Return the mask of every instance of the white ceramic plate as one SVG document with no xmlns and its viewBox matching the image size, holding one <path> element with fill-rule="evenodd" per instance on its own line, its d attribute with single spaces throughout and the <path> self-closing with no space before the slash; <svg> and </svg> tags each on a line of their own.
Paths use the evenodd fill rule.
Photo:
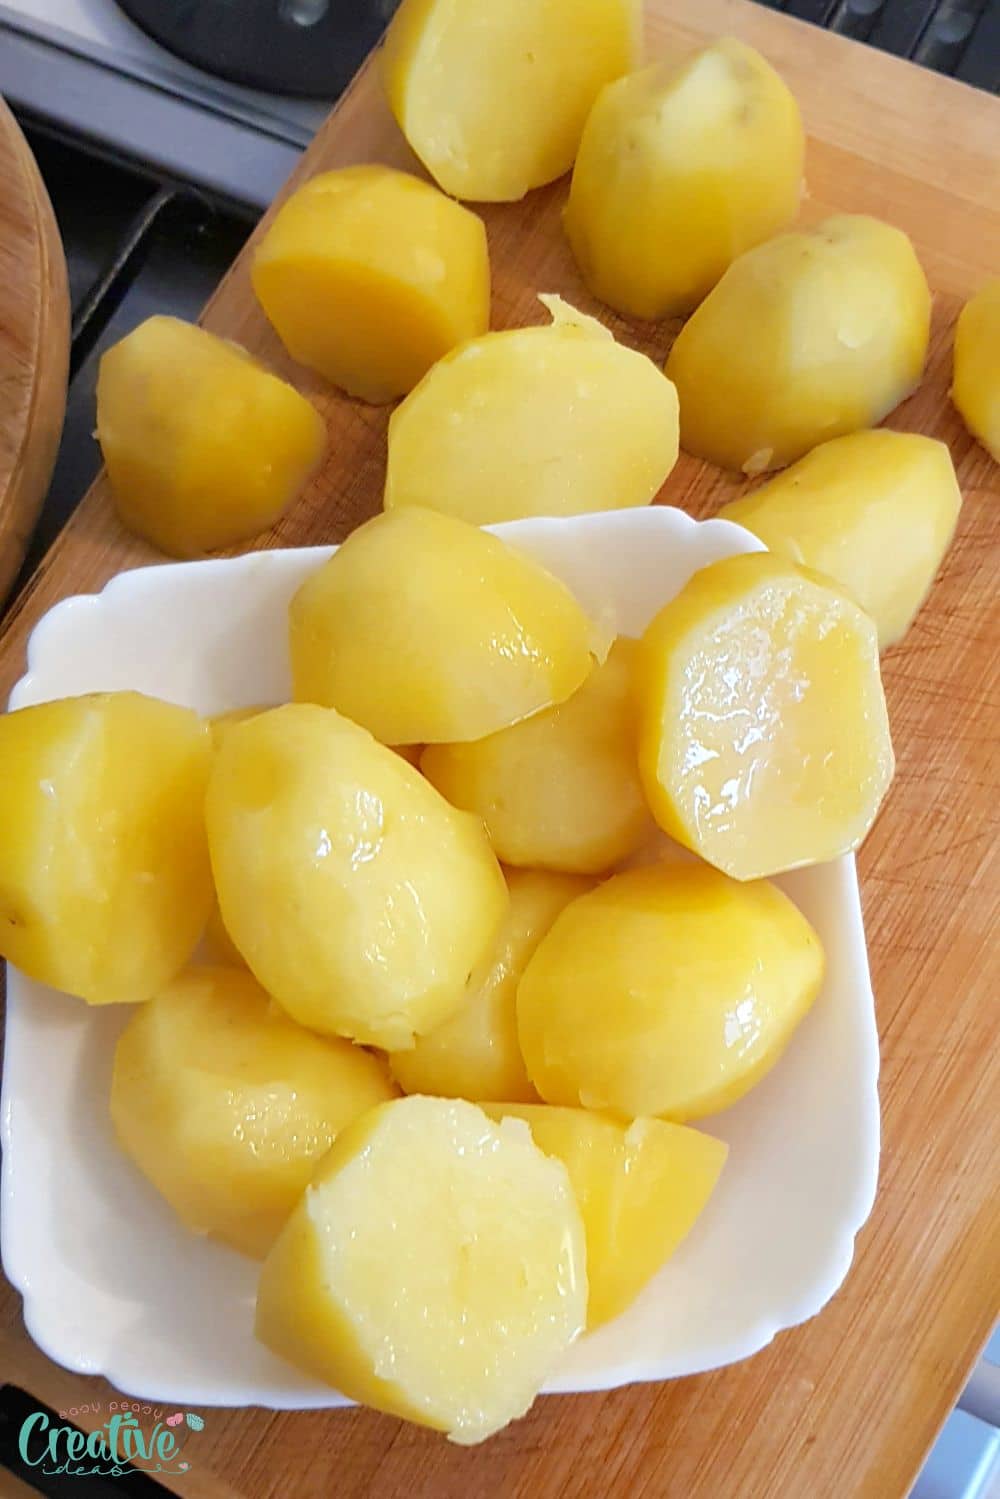
<svg viewBox="0 0 1000 1499">
<path fill-rule="evenodd" d="M 7 1277 L 22 1292 L 28 1332 L 52 1359 L 80 1373 L 102 1374 L 127 1394 L 177 1405 L 320 1407 L 346 1403 L 336 1393 L 299 1374 L 256 1343 L 251 1332 L 257 1266 L 248 1259 L 186 1232 L 114 1144 L 107 1107 L 112 1054 L 127 1008 L 92 1009 L 9 970 L 1 1121 L 0 1248 Z M 847 858 L 783 878 L 781 883 L 818 929 L 829 957 L 826 986 L 779 1065 L 744 1101 L 704 1124 L 732 1147 L 719 1187 L 691 1237 L 627 1313 L 576 1344 L 548 1389 L 573 1392 L 690 1374 L 744 1358 L 767 1344 L 777 1332 L 813 1316 L 840 1286 L 852 1258 L 854 1237 L 872 1208 L 878 1165 L 877 1037 L 854 861 Z M 28 672 L 12 693 L 11 708 L 96 690 L 137 689 L 207 712 L 282 699 L 288 692 L 285 615 L 288 598 L 329 551 L 312 548 L 139 570 L 116 577 L 100 595 L 67 600 L 51 611 L 30 638 Z M 652 508 L 560 521 L 527 521 L 496 528 L 561 576 L 593 613 L 607 615 L 625 633 L 637 633 L 692 572 L 715 558 L 760 546 L 743 529 L 724 522 L 695 523 L 677 510 Z"/>
</svg>

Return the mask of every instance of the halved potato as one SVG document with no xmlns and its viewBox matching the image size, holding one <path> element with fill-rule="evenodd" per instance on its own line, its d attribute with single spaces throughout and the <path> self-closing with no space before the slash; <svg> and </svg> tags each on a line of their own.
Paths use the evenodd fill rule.
<svg viewBox="0 0 1000 1499">
<path fill-rule="evenodd" d="M 784 235 L 753 248 L 736 259 L 679 333 L 665 366 L 680 398 L 682 448 L 693 455 L 750 474 L 785 466 L 825 440 L 878 423 L 917 386 L 923 370 L 929 340 L 930 290 L 911 243 L 903 232 L 871 217 L 842 215 L 827 219 L 812 229 Z"/>
<path fill-rule="evenodd" d="M 118 512 L 125 526 L 172 556 L 191 557 L 244 541 L 274 524 L 320 466 L 326 446 L 326 426 L 321 416 L 300 393 L 261 365 L 244 348 L 174 317 L 153 316 L 108 350 L 101 358 L 97 390 L 97 434 Z"/>
<path fill-rule="evenodd" d="M 669 1258 L 691 1230 L 713 1192 L 729 1150 L 724 1142 L 685 1126 L 650 1118 L 639 1118 L 626 1125 L 609 1116 L 578 1108 L 500 1103 L 483 1105 L 491 1118 L 517 1117 L 527 1122 L 537 1147 L 564 1163 L 582 1215 L 586 1239 L 588 1287 L 587 1324 L 592 1328 L 622 1313 Z"/>
<path fill-rule="evenodd" d="M 640 770 L 653 816 L 668 835 L 737 879 L 751 879 L 830 860 L 857 847 L 868 832 L 895 770 L 873 620 L 831 580 L 765 553 L 732 556 L 698 571 L 653 620 L 644 635 L 639 670 Z"/>
<path fill-rule="evenodd" d="M 283 204 L 254 252 L 250 274 L 256 296 L 290 354 L 354 396 L 376 403 L 388 402 L 410 390 L 435 361 L 461 341 L 485 331 L 489 327 L 490 277 L 486 236 L 483 221 L 420 178 L 380 165 L 359 165 L 326 172 L 310 179 Z"/>
<path fill-rule="evenodd" d="M 800 203 L 805 139 L 798 106 L 780 77 L 752 47 L 726 36 L 681 64 L 663 60 L 604 87 L 588 117 L 576 162 L 564 223 L 576 259 L 590 292 L 625 315 L 661 319 L 692 311 L 738 255 L 786 227 L 796 216 Z"/>
<path fill-rule="evenodd" d="M 474 740 L 571 696 L 590 671 L 598 641 L 590 622 L 569 589 L 533 559 L 466 522 L 414 506 L 379 515 L 356 530 L 300 588 L 290 606 L 290 650 L 295 699 L 335 707 L 389 745 Z"/>
<path fill-rule="evenodd" d="M 953 401 L 971 433 L 977 438 L 996 461 L 1000 464 L 1000 276 L 988 283 L 968 301 L 959 316 L 955 334 L 954 358 Z"/>
<path fill-rule="evenodd" d="M 600 88 L 632 67 L 638 46 L 641 16 L 638 0 L 493 0 L 487 5 L 454 4 L 452 0 L 403 0 L 388 30 L 382 56 L 382 76 L 391 109 L 412 149 L 444 190 L 458 198 L 509 202 L 565 173 L 572 165 L 586 116 Z"/>
<path fill-rule="evenodd" d="M 420 763 L 425 776 L 454 804 L 482 817 L 498 857 L 508 865 L 599 874 L 633 853 L 653 832 L 637 762 L 637 718 L 634 681 L 639 642 L 620 636 L 603 664 L 594 669 L 571 699 L 473 743 L 428 746 Z"/>
<path fill-rule="evenodd" d="M 575 876 L 538 871 L 507 871 L 510 907 L 493 946 L 470 977 L 462 1004 L 448 1020 L 425 1036 L 418 1037 L 411 1049 L 392 1053 L 389 1060 L 393 1075 L 406 1092 L 461 1097 L 476 1102 L 484 1100 L 535 1101 L 538 1096 L 527 1075 L 517 1036 L 516 995 L 518 981 L 532 952 L 565 905 L 591 887 L 591 881 Z"/>
<path fill-rule="evenodd" d="M 616 342 L 608 330 L 557 297 L 542 297 L 552 314 L 552 325 L 490 333 L 461 346 L 434 366 L 390 418 L 384 509 L 419 504 L 481 525 L 534 515 L 568 515 L 648 504 L 674 466 L 678 450 L 677 392 L 651 359 Z"/>
<path fill-rule="evenodd" d="M 902 638 L 927 594 L 955 530 L 962 498 L 947 445 L 922 435 L 878 429 L 850 434 L 820 445 L 787 470 L 753 492 L 722 507 L 718 517 L 741 524 L 761 539 L 771 552 L 824 573 L 845 588 L 876 622 L 881 650 Z"/>
<path fill-rule="evenodd" d="M 370 1406 L 439 1430 L 461 1445 L 477 1443 L 526 1411 L 541 1385 L 585 1324 L 587 1292 L 584 1231 L 565 1168 L 536 1147 L 521 1120 L 492 1123 L 478 1107 L 463 1101 L 414 1097 L 378 1106 L 340 1134 L 262 1267 L 255 1332 L 266 1345 L 301 1369 Z"/>
<path fill-rule="evenodd" d="M 0 716 L 0 953 L 32 978 L 97 1004 L 148 1000 L 185 965 L 201 936 L 214 900 L 202 808 L 212 755 L 210 729 L 194 712 L 138 693 L 118 692 L 58 700 Z"/>
<path fill-rule="evenodd" d="M 767 881 L 740 883 L 706 866 L 675 863 L 620 873 L 566 907 L 538 946 L 522 977 L 517 1000 L 519 1038 L 530 1078 L 546 1102 L 610 1111 L 627 1119 L 653 1115 L 681 1122 L 714 1113 L 738 1100 L 771 1069 L 819 992 L 825 961 L 817 934 L 785 894 Z"/>
<path fill-rule="evenodd" d="M 221 913 L 226 928 L 252 972 L 291 1016 L 312 1029 L 395 1050 L 411 1045 L 414 1036 L 434 1029 L 461 1005 L 468 977 L 493 941 L 508 906 L 507 889 L 480 820 L 455 810 L 402 758 L 332 710 L 299 703 L 272 710 L 230 728 L 216 754 L 206 801 L 209 840 Z"/>
<path fill-rule="evenodd" d="M 219 967 L 192 969 L 136 1011 L 117 1042 L 111 1092 L 111 1115 L 120 1145 L 190 1229 L 214 1236 L 251 1257 L 265 1255 L 339 1130 L 368 1109 L 396 1095 L 383 1063 L 369 1052 L 346 1041 L 316 1036 L 288 1020 L 247 972 Z"/>
</svg>

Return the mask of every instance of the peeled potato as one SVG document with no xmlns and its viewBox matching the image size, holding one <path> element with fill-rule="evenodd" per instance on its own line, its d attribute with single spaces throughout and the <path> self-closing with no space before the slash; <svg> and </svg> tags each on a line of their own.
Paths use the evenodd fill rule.
<svg viewBox="0 0 1000 1499">
<path fill-rule="evenodd" d="M 690 312 L 712 288 L 735 257 L 786 227 L 798 213 L 802 184 L 804 134 L 797 104 L 780 77 L 755 50 L 734 38 L 722 38 L 680 65 L 663 61 L 605 86 L 588 117 L 576 162 L 564 223 L 576 259 L 591 293 L 624 314 L 645 318 L 662 318 Z"/>
<path fill-rule="evenodd" d="M 481 1100 L 534 1101 L 538 1096 L 527 1075 L 518 1040 L 515 1004 L 518 979 L 536 946 L 566 904 L 590 888 L 590 882 L 578 877 L 547 872 L 509 870 L 507 877 L 511 905 L 492 948 L 470 977 L 462 1004 L 452 1017 L 428 1034 L 417 1038 L 412 1049 L 392 1053 L 389 1060 L 392 1073 L 406 1092 Z"/>
<path fill-rule="evenodd" d="M 602 86 L 630 69 L 637 51 L 641 18 L 638 0 L 492 0 L 489 5 L 455 5 L 452 0 L 403 0 L 388 30 L 382 56 L 382 75 L 390 107 L 412 149 L 444 190 L 456 197 L 484 201 L 512 201 L 565 173 L 572 164 L 589 108 Z"/>
<path fill-rule="evenodd" d="M 477 1443 L 526 1411 L 540 1387 L 585 1324 L 587 1292 L 583 1227 L 564 1167 L 538 1149 L 522 1121 L 493 1122 L 468 1102 L 420 1097 L 379 1105 L 338 1137 L 263 1266 L 257 1303 L 256 1334 L 273 1351 L 356 1400 L 447 1433 L 457 1444 Z"/>
<path fill-rule="evenodd" d="M 329 705 L 363 725 L 385 744 L 448 742 L 480 738 L 572 695 L 592 667 L 592 625 L 569 589 L 532 559 L 465 522 L 414 506 L 375 517 L 352 533 L 328 561 L 301 586 L 290 607 L 291 660 L 295 699 Z"/>
<path fill-rule="evenodd" d="M 191 557 L 243 541 L 270 527 L 294 500 L 321 463 L 326 444 L 326 427 L 320 415 L 293 387 L 264 368 L 241 347 L 176 318 L 155 315 L 102 355 L 97 388 L 97 433 L 118 512 L 127 527 L 172 556 Z"/>
<path fill-rule="evenodd" d="M 577 1108 L 497 1103 L 483 1106 L 491 1118 L 517 1117 L 528 1124 L 537 1147 L 564 1163 L 585 1224 L 588 1288 L 587 1327 L 594 1327 L 621 1314 L 685 1239 L 711 1196 L 728 1154 L 727 1144 L 686 1126 L 650 1118 L 636 1119 L 626 1125 L 608 1116 Z"/>
<path fill-rule="evenodd" d="M 565 908 L 531 957 L 518 988 L 517 1010 L 520 1041 L 529 1075 L 544 1100 L 552 1103 L 608 1110 L 630 1119 L 648 1115 L 682 1121 L 717 1112 L 735 1102 L 771 1069 L 820 989 L 825 961 L 817 935 L 791 901 L 775 886 L 763 881 L 741 884 L 704 865 L 669 864 L 619 874 Z"/>
<path fill-rule="evenodd" d="M 420 504 L 481 525 L 535 515 L 568 515 L 648 504 L 672 469 L 678 453 L 678 407 L 674 386 L 649 358 L 616 342 L 607 328 L 556 298 L 542 297 L 552 312 L 552 325 L 490 333 L 461 346 L 433 367 L 390 419 L 384 509 Z"/>
<path fill-rule="evenodd" d="M 227 967 L 246 968 L 245 961 L 229 935 L 222 918 L 217 902 L 211 913 L 204 933 L 203 944 L 203 958 L 207 964 Z"/>
<path fill-rule="evenodd" d="M 489 327 L 490 277 L 485 227 L 480 219 L 423 180 L 385 166 L 363 165 L 332 170 L 310 179 L 284 203 L 254 252 L 250 276 L 258 300 L 291 355 L 352 395 L 377 404 L 390 401 L 410 390 L 437 359 L 463 340 L 483 332 Z"/>
<path fill-rule="evenodd" d="M 210 730 L 193 712 L 140 694 L 119 692 L 59 700 L 0 716 L 0 953 L 33 979 L 99 1004 L 147 1000 L 177 973 L 198 944 L 214 900 L 202 809 L 211 760 Z"/>
<path fill-rule="evenodd" d="M 606 661 L 594 669 L 574 695 L 563 703 L 473 743 L 428 746 L 420 764 L 425 775 L 453 804 L 482 816 L 499 859 L 509 865 L 599 874 L 634 852 L 653 829 L 637 766 L 637 724 L 633 679 L 639 643 L 622 636 L 616 641 Z"/>
<path fill-rule="evenodd" d="M 1000 464 L 1000 276 L 988 283 L 966 303 L 958 319 L 955 335 L 954 358 L 953 401 L 971 433 L 977 438 L 996 461 Z"/>
<path fill-rule="evenodd" d="M 682 448 L 693 455 L 750 474 L 785 466 L 821 442 L 877 423 L 916 387 L 923 370 L 929 339 L 930 292 L 909 238 L 901 231 L 870 217 L 839 215 L 808 230 L 784 235 L 751 249 L 736 259 L 677 336 L 665 368 L 680 398 Z"/>
<path fill-rule="evenodd" d="M 213 746 L 216 750 L 220 745 L 229 728 L 256 716 L 268 710 L 270 705 L 259 704 L 249 706 L 230 709 L 213 716 L 209 721 L 213 742 Z"/>
<path fill-rule="evenodd" d="M 698 571 L 647 627 L 640 662 L 640 769 L 651 811 L 664 832 L 737 879 L 749 879 L 832 859 L 857 847 L 868 832 L 892 778 L 894 762 L 879 666 L 876 626 L 859 606 L 828 580 L 766 553 L 730 557 Z"/>
<path fill-rule="evenodd" d="M 505 883 L 479 820 L 454 809 L 402 758 L 379 744 L 363 729 L 329 709 L 300 704 L 274 709 L 230 729 L 216 754 L 205 803 L 212 861 L 224 925 L 256 978 L 293 1018 L 315 1030 L 390 1049 L 404 1047 L 448 1018 L 461 1005 L 468 977 L 492 942 L 509 903 Z"/>
<path fill-rule="evenodd" d="M 843 586 L 876 622 L 880 649 L 902 638 L 925 598 L 952 537 L 962 500 L 948 446 L 925 436 L 879 429 L 854 433 L 820 445 L 786 471 L 749 494 L 721 508 L 718 517 L 741 524 L 761 539 L 771 552 L 824 573 Z"/>
<path fill-rule="evenodd" d="M 223 968 L 193 969 L 136 1011 L 118 1041 L 111 1090 L 111 1115 L 120 1145 L 190 1229 L 214 1236 L 251 1257 L 265 1255 L 339 1130 L 368 1109 L 396 1095 L 383 1064 L 370 1053 L 345 1041 L 314 1036 L 284 1016 L 247 972 Z"/>
</svg>

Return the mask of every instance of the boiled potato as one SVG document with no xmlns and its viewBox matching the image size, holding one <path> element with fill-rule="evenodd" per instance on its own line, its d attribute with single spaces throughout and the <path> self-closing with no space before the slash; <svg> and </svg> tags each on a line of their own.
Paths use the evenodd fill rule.
<svg viewBox="0 0 1000 1499">
<path fill-rule="evenodd" d="M 462 1445 L 477 1443 L 526 1411 L 541 1385 L 585 1324 L 587 1291 L 583 1226 L 564 1166 L 538 1149 L 522 1121 L 491 1122 L 479 1108 L 464 1101 L 414 1097 L 380 1105 L 340 1134 L 263 1265 L 257 1304 L 256 1335 L 276 1353 L 359 1402 L 442 1431 Z"/>
<path fill-rule="evenodd" d="M 203 960 L 210 965 L 227 967 L 246 968 L 245 961 L 229 935 L 221 916 L 217 901 L 209 917 L 205 930 L 202 947 Z"/>
<path fill-rule="evenodd" d="M 274 524 L 320 466 L 326 446 L 326 424 L 312 405 L 291 386 L 268 371 L 239 346 L 173 317 L 153 316 L 101 356 L 97 392 L 97 433 L 117 509 L 125 526 L 172 556 L 191 557 L 247 540 Z"/>
<path fill-rule="evenodd" d="M 588 117 L 576 162 L 564 224 L 577 262 L 592 294 L 624 314 L 645 318 L 662 318 L 690 312 L 712 288 L 735 257 L 786 227 L 797 215 L 802 187 L 804 134 L 797 104 L 780 77 L 755 50 L 734 38 L 722 38 L 683 63 L 661 62 L 604 87 Z"/>
<path fill-rule="evenodd" d="M 986 284 L 963 308 L 956 327 L 954 357 L 953 401 L 971 433 L 977 438 L 996 461 L 1000 464 L 1000 277 Z"/>
<path fill-rule="evenodd" d="M 247 1255 L 264 1257 L 341 1127 L 396 1094 L 383 1065 L 374 1055 L 345 1041 L 314 1036 L 284 1016 L 247 972 L 221 968 L 192 969 L 136 1010 L 117 1043 L 111 1091 L 111 1116 L 120 1145 L 191 1230 L 212 1235 Z"/>
<path fill-rule="evenodd" d="M 626 1125 L 608 1116 L 577 1108 L 498 1103 L 483 1108 L 493 1118 L 517 1117 L 527 1122 L 536 1146 L 565 1164 L 585 1228 L 588 1286 L 587 1327 L 597 1326 L 623 1312 L 684 1240 L 710 1198 L 728 1154 L 728 1145 L 691 1128 L 657 1119 L 639 1118 Z"/>
<path fill-rule="evenodd" d="M 831 217 L 812 229 L 784 235 L 751 249 L 736 259 L 677 336 L 665 367 L 680 396 L 682 448 L 695 456 L 751 474 L 782 467 L 823 441 L 877 423 L 916 387 L 923 370 L 929 339 L 930 297 L 926 279 L 907 236 L 899 230 L 868 216 Z"/>
<path fill-rule="evenodd" d="M 926 596 L 954 532 L 962 499 L 947 445 L 922 435 L 880 429 L 853 433 L 820 445 L 782 474 L 718 511 L 719 517 L 742 525 L 761 539 L 773 553 L 822 572 L 843 586 L 875 621 L 882 650 L 902 638 Z"/>
<path fill-rule="evenodd" d="M 857 847 L 870 828 L 892 778 L 894 762 L 879 666 L 876 626 L 854 601 L 828 580 L 767 553 L 730 557 L 698 571 L 647 627 L 639 665 L 640 738 L 639 764 L 649 804 L 659 825 L 671 837 L 737 879 L 751 879 L 834 858 Z"/>
<path fill-rule="evenodd" d="M 507 875 L 511 906 L 494 944 L 469 978 L 463 1003 L 453 1016 L 432 1032 L 418 1038 L 412 1049 L 391 1054 L 389 1060 L 392 1073 L 406 1092 L 484 1100 L 531 1102 L 538 1097 L 528 1078 L 518 1040 L 515 1004 L 518 980 L 530 956 L 563 907 L 592 886 L 587 879 L 549 872 L 510 870 Z"/>
<path fill-rule="evenodd" d="M 530 958 L 517 993 L 518 1034 L 530 1078 L 546 1102 L 612 1111 L 629 1119 L 648 1115 L 683 1121 L 713 1113 L 732 1104 L 770 1070 L 819 991 L 825 963 L 818 937 L 796 907 L 778 888 L 764 881 L 740 884 L 706 865 L 671 864 L 618 874 L 565 908 Z"/>
<path fill-rule="evenodd" d="M 330 170 L 309 180 L 284 203 L 254 252 L 250 274 L 256 297 L 291 355 L 352 395 L 377 404 L 390 401 L 410 390 L 437 359 L 463 340 L 483 332 L 489 327 L 490 275 L 485 227 L 478 217 L 417 177 L 376 164 Z"/>
<path fill-rule="evenodd" d="M 0 717 L 0 953 L 31 978 L 98 1004 L 147 1000 L 175 975 L 192 954 L 212 908 L 213 892 L 202 810 L 211 757 L 210 729 L 191 711 L 130 691 L 52 701 Z"/>
<path fill-rule="evenodd" d="M 250 706 L 240 707 L 227 710 L 213 716 L 209 721 L 213 742 L 213 747 L 217 749 L 231 726 L 241 723 L 266 711 L 272 705 L 259 704 Z"/>
<path fill-rule="evenodd" d="M 574 695 L 563 703 L 473 743 L 428 746 L 420 764 L 425 775 L 453 804 L 482 816 L 499 859 L 509 865 L 599 874 L 634 852 L 653 830 L 637 766 L 637 720 L 633 679 L 639 643 L 622 636 L 616 641 L 605 663 L 594 669 Z"/>
<path fill-rule="evenodd" d="M 376 742 L 365 730 L 331 710 L 298 703 L 273 710 L 230 728 L 215 756 L 206 801 L 208 832 L 220 908 L 225 927 L 257 979 L 293 1018 L 312 1029 L 391 1049 L 404 1048 L 448 1018 L 462 1003 L 467 978 L 492 943 L 508 905 L 506 886 L 479 819 L 455 810 L 402 758 Z"/>
<path fill-rule="evenodd" d="M 608 330 L 555 297 L 542 297 L 553 315 L 552 325 L 491 333 L 465 344 L 434 366 L 390 419 L 384 508 L 419 505 L 481 524 L 537 515 L 568 515 L 648 504 L 672 469 L 678 454 L 677 392 L 651 359 L 616 342 Z"/>
<path fill-rule="evenodd" d="M 452 0 L 403 0 L 388 30 L 382 56 L 382 76 L 389 104 L 411 148 L 445 191 L 459 198 L 487 201 L 512 201 L 567 172 L 572 163 L 588 111 L 601 86 L 629 70 L 637 52 L 641 18 L 639 0 L 492 0 L 489 5 L 455 5 Z"/>
<path fill-rule="evenodd" d="M 414 506 L 375 517 L 352 533 L 328 561 L 301 586 L 290 607 L 290 650 L 295 699 L 336 707 L 388 745 L 476 740 L 570 696 L 590 671 L 595 638 L 589 620 L 569 590 L 531 558 L 465 522 Z"/>
</svg>

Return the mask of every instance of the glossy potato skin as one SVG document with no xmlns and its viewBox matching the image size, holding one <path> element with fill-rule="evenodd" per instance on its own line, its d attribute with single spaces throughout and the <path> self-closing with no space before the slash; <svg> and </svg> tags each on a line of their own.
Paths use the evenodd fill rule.
<svg viewBox="0 0 1000 1499">
<path fill-rule="evenodd" d="M 646 1117 L 628 1123 L 588 1110 L 545 1105 L 485 1104 L 483 1110 L 493 1118 L 515 1117 L 526 1121 L 537 1147 L 564 1163 L 583 1218 L 587 1248 L 588 1298 L 587 1325 L 591 1329 L 621 1314 L 676 1250 L 696 1222 L 714 1190 L 728 1154 L 727 1144 L 686 1126 Z"/>
<path fill-rule="evenodd" d="M 783 235 L 751 249 L 736 259 L 678 334 L 665 367 L 680 397 L 682 449 L 726 468 L 753 474 L 786 466 L 823 441 L 879 423 L 920 381 L 928 349 L 931 299 L 926 279 L 908 237 L 901 231 L 871 217 L 842 215 L 827 219 L 811 229 Z"/>
<path fill-rule="evenodd" d="M 953 401 L 970 431 L 991 455 L 1000 464 L 1000 276 L 988 283 L 966 303 L 956 324 L 954 355 Z"/>
<path fill-rule="evenodd" d="M 592 668 L 593 631 L 589 619 L 567 587 L 525 554 L 469 524 L 416 506 L 380 514 L 353 532 L 328 561 L 301 585 L 290 606 L 290 650 L 294 698 L 333 707 L 367 728 L 385 745 L 474 740 L 571 696 Z"/>
<path fill-rule="evenodd" d="M 608 1111 L 626 1120 L 649 1115 L 680 1122 L 718 1112 L 732 1104 L 770 1070 L 819 991 L 824 969 L 823 949 L 807 920 L 778 888 L 764 881 L 741 884 L 704 865 L 671 864 L 618 874 L 564 909 L 529 961 L 518 990 L 518 1031 L 528 1072 L 544 1101 Z"/>
<path fill-rule="evenodd" d="M 326 448 L 326 424 L 310 402 L 238 346 L 179 319 L 155 315 L 102 355 L 97 388 L 97 433 L 117 508 L 125 526 L 173 557 L 193 557 L 245 541 L 271 526 L 295 499 L 319 467 Z"/>
<path fill-rule="evenodd" d="M 622 636 L 569 700 L 488 737 L 467 744 L 428 746 L 420 763 L 425 776 L 454 804 L 482 817 L 498 857 L 507 865 L 591 874 L 601 874 L 634 852 L 653 830 L 637 765 L 637 719 L 634 678 L 639 651 L 638 642 Z"/>
<path fill-rule="evenodd" d="M 678 454 L 678 414 L 676 390 L 652 360 L 614 340 L 606 328 L 555 297 L 542 297 L 554 317 L 551 325 L 493 332 L 464 344 L 436 364 L 390 418 L 384 509 L 418 504 L 482 525 L 528 516 L 569 515 L 649 504 L 672 469 Z"/>
<path fill-rule="evenodd" d="M 456 5 L 449 0 L 403 0 L 389 26 L 380 60 L 382 78 L 389 105 L 412 150 L 443 189 L 454 197 L 478 201 L 514 201 L 570 170 L 589 109 L 602 86 L 634 65 L 642 29 L 639 0 L 493 0 L 489 6 Z"/>
<path fill-rule="evenodd" d="M 329 709 L 299 703 L 276 709 L 231 727 L 215 757 L 205 805 L 213 869 L 224 926 L 259 982 L 295 1020 L 315 1030 L 390 1049 L 408 1047 L 414 1038 L 443 1022 L 461 1003 L 467 978 L 493 940 L 509 903 L 505 883 L 480 821 L 452 808 L 410 765 L 355 724 Z"/>
<path fill-rule="evenodd" d="M 533 951 L 563 907 L 592 886 L 588 879 L 543 871 L 509 870 L 506 874 L 511 904 L 494 944 L 469 979 L 463 1002 L 453 1016 L 427 1035 L 418 1038 L 411 1049 L 390 1054 L 389 1064 L 395 1078 L 405 1092 L 464 1098 L 474 1102 L 489 1100 L 535 1102 L 538 1096 L 527 1075 L 517 1035 L 516 994 L 520 976 Z"/>
<path fill-rule="evenodd" d="M 877 429 L 847 435 L 820 445 L 782 473 L 745 496 L 722 507 L 717 517 L 745 526 L 775 554 L 825 574 L 844 587 L 876 623 L 880 650 L 902 639 L 925 598 L 954 533 L 961 504 L 961 494 L 947 445 L 920 434 Z"/>
<path fill-rule="evenodd" d="M 313 1035 L 286 1017 L 245 970 L 218 967 L 191 969 L 135 1012 L 117 1044 L 109 1105 L 119 1144 L 191 1230 L 212 1235 L 248 1256 L 264 1257 L 339 1130 L 368 1109 L 396 1095 L 383 1063 L 369 1052 L 346 1041 Z"/>
<path fill-rule="evenodd" d="M 308 179 L 282 206 L 252 255 L 251 277 L 256 297 L 291 355 L 351 395 L 378 405 L 408 392 L 436 360 L 460 342 L 486 331 L 490 321 L 490 271 L 485 229 L 481 219 L 418 177 L 377 164 L 340 168 Z"/>
<path fill-rule="evenodd" d="M 805 138 L 797 104 L 780 77 L 755 50 L 734 38 L 723 38 L 680 65 L 663 60 L 606 86 L 589 115 L 574 168 L 564 225 L 584 281 L 596 297 L 627 316 L 655 319 L 687 314 L 701 301 L 739 254 L 784 229 L 797 215 L 801 195 Z"/>
<path fill-rule="evenodd" d="M 59 700 L 0 716 L 0 953 L 28 976 L 96 1004 L 145 1001 L 173 977 L 192 954 L 214 903 L 202 808 L 211 760 L 210 728 L 191 711 L 135 693 L 120 692 Z"/>
</svg>

